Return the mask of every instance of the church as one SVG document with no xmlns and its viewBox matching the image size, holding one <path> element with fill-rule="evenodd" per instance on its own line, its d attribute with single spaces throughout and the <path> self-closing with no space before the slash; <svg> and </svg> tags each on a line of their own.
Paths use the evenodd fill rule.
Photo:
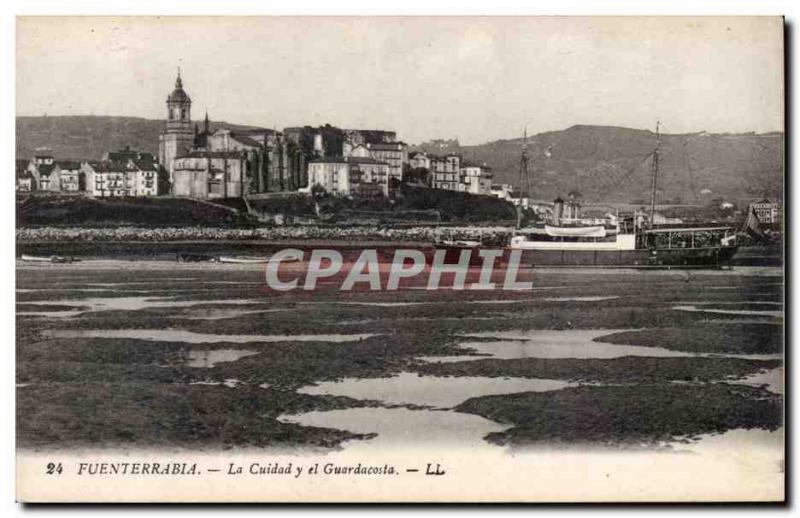
<svg viewBox="0 0 800 518">
<path fill-rule="evenodd" d="M 191 99 L 183 87 L 183 83 L 179 70 L 174 89 L 166 99 L 167 117 L 165 132 L 159 137 L 159 161 L 167 172 L 170 184 L 170 191 L 173 195 L 200 198 L 229 198 L 274 192 L 295 191 L 307 185 L 306 164 L 308 159 L 301 143 L 275 130 L 259 128 L 219 128 L 213 131 L 207 113 L 201 131 L 191 120 Z"/>
</svg>

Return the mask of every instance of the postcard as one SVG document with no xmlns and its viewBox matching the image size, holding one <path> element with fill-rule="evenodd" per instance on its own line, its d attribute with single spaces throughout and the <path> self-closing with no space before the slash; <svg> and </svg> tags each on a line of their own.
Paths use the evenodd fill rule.
<svg viewBox="0 0 800 518">
<path fill-rule="evenodd" d="M 22 16 L 16 20 L 16 496 L 20 502 L 538 502 L 779 502 L 785 499 L 784 344 L 784 20 L 780 17 L 518 17 Z"/>
</svg>

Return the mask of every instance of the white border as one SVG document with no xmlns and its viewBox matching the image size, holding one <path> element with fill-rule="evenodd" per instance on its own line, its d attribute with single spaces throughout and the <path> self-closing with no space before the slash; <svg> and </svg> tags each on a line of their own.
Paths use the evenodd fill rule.
<svg viewBox="0 0 800 518">
<path fill-rule="evenodd" d="M 3 214 L 0 235 L 7 252 L 14 249 L 14 193 L 12 185 L 14 152 L 14 17 L 18 15 L 87 14 L 105 15 L 252 14 L 275 15 L 526 15 L 784 15 L 792 26 L 794 41 L 798 38 L 799 2 L 772 0 L 747 1 L 735 0 L 722 1 L 674 0 L 655 2 L 628 0 L 607 0 L 600 2 L 589 0 L 542 0 L 528 3 L 510 0 L 457 0 L 445 1 L 425 0 L 386 1 L 364 0 L 284 0 L 278 3 L 257 2 L 244 0 L 207 1 L 119 0 L 113 2 L 100 0 L 12 0 L 0 4 L 0 103 L 6 116 L 0 120 L 0 160 L 3 166 L 6 203 L 0 205 Z M 0 498 L 8 516 L 20 514 L 26 510 L 14 503 L 14 359 L 13 354 L 14 296 L 11 288 L 14 284 L 14 262 L 12 254 L 8 252 L 3 258 L 0 279 L 6 288 L 2 290 L 3 370 L 2 399 L 3 403 L 2 452 L 3 463 L 0 467 Z M 128 508 L 112 514 L 159 516 L 171 510 L 186 513 L 228 513 L 232 510 L 185 508 L 179 509 Z M 322 509 L 291 511 L 275 508 L 268 509 L 248 508 L 240 511 L 276 514 L 316 513 Z M 464 513 L 465 508 L 431 510 L 399 509 L 406 513 Z M 713 510 L 677 508 L 669 511 L 689 516 Z M 582 512 L 587 509 L 567 510 L 550 508 L 535 511 L 546 514 Z M 337 513 L 371 512 L 376 509 L 340 509 L 332 509 Z M 787 72 L 797 67 L 797 53 L 792 51 Z M 795 471 L 789 493 L 797 498 L 797 475 Z M 798 229 L 797 210 L 792 210 L 791 228 Z M 800 199 L 797 182 L 791 188 L 792 200 Z M 768 511 L 750 508 L 735 511 L 755 514 Z M 797 150 L 796 133 L 791 131 L 791 150 Z M 787 113 L 787 121 L 795 120 L 795 103 L 791 103 L 793 113 Z M 620 509 L 594 509 L 594 512 L 617 513 Z M 64 509 L 48 508 L 37 512 L 49 514 Z M 790 264 L 796 267 L 795 254 L 789 253 Z M 786 321 L 796 321 L 796 307 Z M 727 513 L 731 510 L 718 508 L 712 511 Z M 109 509 L 93 509 L 97 512 L 109 513 Z M 94 510 L 84 508 L 72 510 L 81 512 Z M 641 508 L 633 508 L 634 512 L 644 512 Z M 791 431 L 793 423 L 786 423 Z M 787 178 L 793 173 L 787 170 Z"/>
</svg>

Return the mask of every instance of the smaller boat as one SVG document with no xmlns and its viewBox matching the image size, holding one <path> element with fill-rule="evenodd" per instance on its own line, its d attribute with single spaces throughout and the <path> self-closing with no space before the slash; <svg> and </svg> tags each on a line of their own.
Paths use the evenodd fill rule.
<svg viewBox="0 0 800 518">
<path fill-rule="evenodd" d="M 43 257 L 41 256 L 34 256 L 23 254 L 22 253 L 21 260 L 27 262 L 35 262 L 54 263 L 65 264 L 75 262 L 79 260 L 69 256 L 60 256 L 56 255 Z"/>
<path fill-rule="evenodd" d="M 217 257 L 205 254 L 189 253 L 178 253 L 175 259 L 179 262 L 209 262 L 216 261 Z"/>
<path fill-rule="evenodd" d="M 218 260 L 222 263 L 249 264 L 261 264 L 266 263 L 271 259 L 268 257 L 247 257 L 225 256 L 220 256 Z"/>
</svg>

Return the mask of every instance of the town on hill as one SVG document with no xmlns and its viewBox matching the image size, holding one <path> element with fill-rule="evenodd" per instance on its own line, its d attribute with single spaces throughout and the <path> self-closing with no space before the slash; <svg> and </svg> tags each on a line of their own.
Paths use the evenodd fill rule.
<svg viewBox="0 0 800 518">
<path fill-rule="evenodd" d="M 165 120 L 96 116 L 17 117 L 16 190 L 21 193 L 83 195 L 94 198 L 173 196 L 205 200 L 231 200 L 249 198 L 255 207 L 269 205 L 272 198 L 330 196 L 361 200 L 353 208 L 387 205 L 413 188 L 436 191 L 426 204 L 411 204 L 407 210 L 427 210 L 452 203 L 485 207 L 492 202 L 478 202 L 478 197 L 489 197 L 508 205 L 533 208 L 560 196 L 575 195 L 594 202 L 645 205 L 650 195 L 648 156 L 656 139 L 653 131 L 618 127 L 581 125 L 516 139 L 500 140 L 480 145 L 461 145 L 457 139 L 440 139 L 414 145 L 405 143 L 391 130 L 338 128 L 330 125 L 289 127 L 278 130 L 213 121 L 206 112 L 201 123 L 192 118 L 192 100 L 179 74 L 167 97 Z M 779 198 L 782 191 L 783 133 L 714 134 L 702 133 L 662 135 L 658 203 L 674 207 L 729 209 L 762 199 Z M 520 161 L 523 152 L 527 156 L 526 179 L 523 186 Z M 489 210 L 493 218 L 509 212 L 501 207 Z"/>
</svg>

